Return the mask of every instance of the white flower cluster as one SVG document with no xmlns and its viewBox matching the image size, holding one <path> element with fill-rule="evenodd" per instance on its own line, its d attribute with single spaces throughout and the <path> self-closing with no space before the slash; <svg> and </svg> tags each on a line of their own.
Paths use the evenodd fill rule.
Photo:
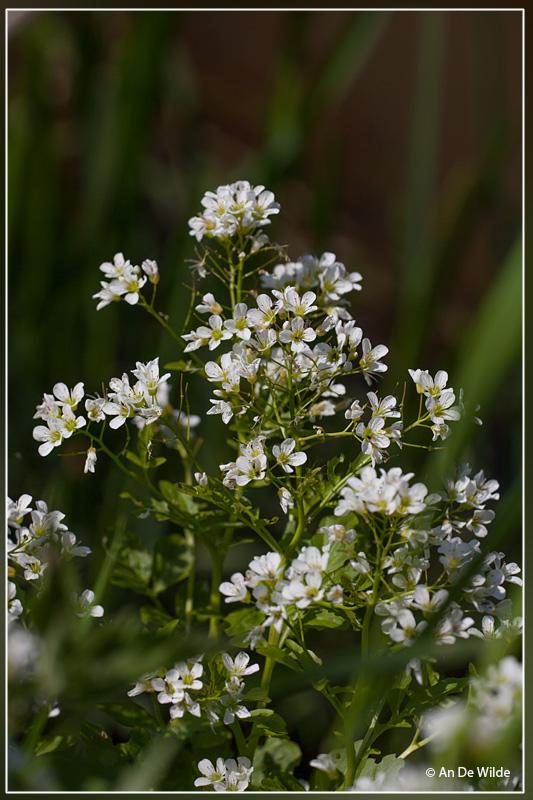
<svg viewBox="0 0 533 800">
<path fill-rule="evenodd" d="M 125 260 L 123 253 L 114 254 L 113 262 L 103 262 L 99 268 L 110 281 L 100 281 L 101 290 L 93 295 L 93 299 L 98 299 L 97 310 L 101 309 L 113 302 L 117 302 L 123 299 L 130 305 L 138 304 L 140 296 L 139 292 L 145 284 L 148 277 L 151 283 L 156 284 L 159 280 L 158 266 L 156 261 L 148 259 L 142 262 L 142 267 L 132 265 L 129 260 Z"/>
<path fill-rule="evenodd" d="M 8 525 L 7 546 L 7 556 L 10 563 L 8 575 L 33 582 L 42 578 L 48 565 L 48 560 L 51 548 L 63 558 L 84 557 L 91 553 L 91 549 L 80 544 L 76 537 L 63 522 L 65 515 L 57 510 L 49 511 L 46 502 L 39 500 L 35 502 L 35 508 L 31 507 L 32 497 L 24 493 L 16 502 L 7 497 L 7 521 Z M 82 615 L 101 616 L 103 612 L 102 606 L 94 606 L 94 593 L 90 590 L 85 590 L 75 603 L 79 606 L 78 614 Z M 12 622 L 19 618 L 24 610 L 21 601 L 17 596 L 17 586 L 13 581 L 8 581 L 8 621 Z M 28 514 L 31 518 L 31 523 L 24 520 Z"/>
<path fill-rule="evenodd" d="M 417 515 L 426 509 L 425 499 L 428 491 L 424 484 L 420 483 L 409 486 L 409 482 L 415 473 L 403 474 L 401 468 L 395 467 L 386 471 L 382 469 L 379 477 L 373 467 L 364 467 L 358 477 L 351 477 L 347 480 L 347 484 L 341 491 L 341 497 L 334 511 L 335 516 L 343 516 L 352 512 L 364 514 L 381 513 L 389 516 L 395 514 L 404 515 Z"/>
<path fill-rule="evenodd" d="M 215 192 L 207 191 L 201 201 L 204 210 L 199 214 L 189 219 L 190 235 L 201 241 L 203 237 L 229 240 L 236 234 L 243 236 L 248 236 L 260 227 L 270 224 L 269 216 L 279 213 L 280 206 L 275 200 L 274 194 L 263 186 L 254 187 L 247 181 L 239 181 L 232 184 L 219 186 Z"/>
<path fill-rule="evenodd" d="M 260 435 L 249 442 L 240 446 L 240 456 L 234 461 L 219 466 L 224 474 L 223 484 L 229 488 L 246 485 L 253 480 L 264 480 L 267 469 L 267 451 L 265 445 L 265 436 Z M 276 445 L 272 446 L 272 455 L 276 463 L 286 473 L 294 473 L 294 467 L 302 465 L 307 461 L 307 455 L 302 451 L 295 452 L 295 439 L 289 438 L 283 441 L 280 446 Z M 286 498 L 285 502 L 291 504 Z"/>
<path fill-rule="evenodd" d="M 73 389 L 69 390 L 65 383 L 59 382 L 54 385 L 52 394 L 44 394 L 42 402 L 38 405 L 33 418 L 45 420 L 46 425 L 39 425 L 33 429 L 33 438 L 37 441 L 41 442 L 38 451 L 41 456 L 46 456 L 56 447 L 60 445 L 76 431 L 85 426 L 87 420 L 82 416 L 76 416 L 74 412 L 85 395 L 83 382 L 77 383 Z"/>
<path fill-rule="evenodd" d="M 33 581 L 41 577 L 47 565 L 46 554 L 49 547 L 54 544 L 62 556 L 87 556 L 91 551 L 89 547 L 80 545 L 75 536 L 62 521 L 66 515 L 57 510 L 49 511 L 46 503 L 41 500 L 35 502 L 35 508 L 31 508 L 32 497 L 24 493 L 16 502 L 8 498 L 7 511 L 8 530 L 7 551 L 8 557 L 14 564 L 22 569 L 25 580 Z M 24 525 L 24 519 L 29 513 L 32 522 Z"/>
<path fill-rule="evenodd" d="M 101 422 L 109 415 L 111 428 L 118 428 L 131 418 L 138 427 L 157 421 L 163 414 L 168 403 L 170 387 L 167 380 L 171 373 L 159 376 L 159 357 L 145 363 L 137 362 L 132 374 L 138 380 L 131 386 L 126 372 L 121 377 L 111 379 L 106 397 L 86 397 L 85 408 L 88 422 Z M 47 425 L 38 425 L 33 431 L 33 438 L 41 443 L 38 449 L 40 455 L 45 456 L 88 423 L 86 417 L 74 415 L 78 405 L 85 397 L 84 384 L 80 382 L 71 390 L 63 383 L 56 383 L 53 388 L 53 394 L 44 394 L 43 400 L 37 407 L 34 419 L 43 419 Z M 95 448 L 91 446 L 87 453 L 85 472 L 94 472 L 97 458 Z"/>
<path fill-rule="evenodd" d="M 228 759 L 218 758 L 215 767 L 210 760 L 206 759 L 201 760 L 198 764 L 198 770 L 202 773 L 202 777 L 196 778 L 194 785 L 198 787 L 211 786 L 217 791 L 243 791 L 248 787 L 253 769 L 251 762 L 247 757 L 238 757 L 236 762 L 233 758 Z"/>
<path fill-rule="evenodd" d="M 156 422 L 163 414 L 168 403 L 170 387 L 167 381 L 170 373 L 159 376 L 159 357 L 145 364 L 136 361 L 136 368 L 130 371 L 137 380 L 131 387 L 128 376 L 125 372 L 121 378 L 112 378 L 109 383 L 109 388 L 106 401 L 99 398 L 92 401 L 93 419 L 98 422 L 106 415 L 111 416 L 110 427 L 115 429 L 123 425 L 127 419 L 138 418 L 140 425 Z"/>
<path fill-rule="evenodd" d="M 438 371 L 433 379 L 428 371 L 418 370 L 408 370 L 419 392 L 425 396 L 425 404 L 431 423 L 431 427 L 433 434 L 433 440 L 440 438 L 445 439 L 449 432 L 448 421 L 457 421 L 461 415 L 461 404 L 454 407 L 455 394 L 452 388 L 445 388 L 448 380 L 448 374 L 442 370 Z"/>
<path fill-rule="evenodd" d="M 172 669 L 144 676 L 127 695 L 133 697 L 144 692 L 157 692 L 157 702 L 163 705 L 169 704 L 170 719 L 182 718 L 185 712 L 200 718 L 203 710 L 211 725 L 221 721 L 225 725 L 231 725 L 236 718 L 243 719 L 252 715 L 243 703 L 243 692 L 245 685 L 243 678 L 258 671 L 260 667 L 256 664 L 249 664 L 250 658 L 246 652 L 239 652 L 234 660 L 228 653 L 223 653 L 221 657 L 224 672 L 224 688 L 220 690 L 216 699 L 212 698 L 215 690 L 213 686 L 205 687 L 201 679 L 204 671 L 202 663 L 203 655 L 184 661 L 177 662 Z"/>
<path fill-rule="evenodd" d="M 367 520 L 373 515 L 384 515 L 394 519 L 400 543 L 390 550 L 383 563 L 383 569 L 391 578 L 391 583 L 402 593 L 376 605 L 376 614 L 383 617 L 382 629 L 394 642 L 410 645 L 428 625 L 428 620 L 439 611 L 438 619 L 431 632 L 436 644 L 453 644 L 457 638 L 466 638 L 471 635 L 487 638 L 497 638 L 503 634 L 511 637 L 520 631 L 521 618 L 509 621 L 512 605 L 506 597 L 505 583 L 521 584 L 518 564 L 506 563 L 504 553 L 496 552 L 482 554 L 480 542 L 472 536 L 484 537 L 487 532 L 486 526 L 495 515 L 484 507 L 487 502 L 498 498 L 498 482 L 485 479 L 482 471 L 471 478 L 469 465 L 461 465 L 457 478 L 447 481 L 447 491 L 428 497 L 425 484 L 408 485 L 413 473 L 403 474 L 400 468 L 382 469 L 380 476 L 373 467 L 364 467 L 358 476 L 349 478 L 341 492 L 334 514 L 339 517 L 355 514 Z M 423 575 L 437 560 L 444 572 L 443 579 L 450 584 L 462 583 L 462 596 L 470 610 L 486 615 L 481 622 L 481 631 L 474 627 L 475 619 L 466 615 L 457 602 L 448 602 L 450 593 L 445 589 L 434 590 L 420 583 Z M 362 574 L 370 572 L 366 556 L 359 554 L 353 567 Z M 430 515 L 437 509 L 438 524 L 432 526 Z M 466 571 L 472 571 L 474 558 L 477 562 L 474 574 L 465 576 Z M 499 628 L 495 628 L 494 615 L 502 621 Z M 421 612 L 424 618 L 416 620 L 415 611 Z"/>
<path fill-rule="evenodd" d="M 327 602 L 335 604 L 342 603 L 343 597 L 342 587 L 334 583 L 326 573 L 330 552 L 329 542 L 320 549 L 314 546 L 303 547 L 297 557 L 286 567 L 280 554 L 273 552 L 254 557 L 249 564 L 246 574 L 234 573 L 229 581 L 221 583 L 219 590 L 225 597 L 225 603 L 249 601 L 249 589 L 257 607 L 265 616 L 264 621 L 250 632 L 246 640 L 252 649 L 262 637 L 265 629 L 271 626 L 280 634 L 287 619 L 298 613 L 295 609 L 303 609 L 325 598 Z"/>
</svg>

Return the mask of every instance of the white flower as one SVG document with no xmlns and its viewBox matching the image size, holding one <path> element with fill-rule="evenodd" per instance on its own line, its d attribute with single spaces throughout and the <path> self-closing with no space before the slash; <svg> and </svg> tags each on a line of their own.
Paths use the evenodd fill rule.
<svg viewBox="0 0 533 800">
<path fill-rule="evenodd" d="M 285 322 L 283 330 L 279 334 L 279 340 L 286 344 L 290 342 L 292 352 L 297 353 L 305 352 L 307 343 L 316 340 L 316 331 L 311 327 L 306 327 L 302 317 L 297 316 L 289 322 Z"/>
<path fill-rule="evenodd" d="M 251 657 L 245 652 L 241 652 L 233 659 L 226 653 L 222 653 L 222 660 L 230 675 L 238 677 L 242 677 L 258 672 L 261 667 L 257 664 L 248 665 Z"/>
<path fill-rule="evenodd" d="M 357 399 L 351 403 L 350 408 L 345 411 L 345 418 L 352 420 L 358 420 L 362 416 L 364 412 L 360 405 L 359 401 Z"/>
<path fill-rule="evenodd" d="M 427 626 L 427 622 L 423 621 L 417 624 L 414 615 L 407 609 L 401 609 L 396 616 L 396 625 L 387 633 L 394 642 L 400 642 L 407 646 L 411 645 L 417 637 Z"/>
<path fill-rule="evenodd" d="M 79 597 L 76 597 L 79 610 L 76 612 L 79 617 L 87 616 L 98 617 L 102 617 L 104 613 L 104 608 L 100 605 L 94 605 L 95 593 L 91 590 L 88 589 L 83 591 Z"/>
<path fill-rule="evenodd" d="M 29 507 L 33 497 L 28 494 L 23 494 L 16 502 L 7 497 L 7 521 L 10 526 L 15 528 L 19 528 L 24 516 L 33 510 Z"/>
<path fill-rule="evenodd" d="M 197 778 L 194 782 L 195 787 L 207 786 L 212 785 L 216 790 L 219 784 L 224 784 L 226 772 L 226 767 L 224 759 L 218 758 L 216 762 L 216 767 L 212 764 L 210 760 L 206 759 L 201 760 L 198 764 L 198 770 L 202 773 L 202 777 Z M 224 787 L 218 790 L 225 791 L 225 784 Z"/>
<path fill-rule="evenodd" d="M 265 329 L 269 327 L 276 319 L 276 312 L 273 306 L 273 302 L 269 295 L 265 294 L 259 294 L 256 301 L 258 308 L 256 309 L 250 309 L 248 312 L 248 319 L 251 324 L 257 327 Z"/>
<path fill-rule="evenodd" d="M 305 573 L 303 579 L 296 578 L 290 581 L 282 590 L 282 595 L 287 602 L 293 602 L 298 608 L 303 609 L 310 605 L 312 602 L 321 600 L 324 595 L 324 591 L 321 587 L 322 583 L 322 573 L 316 569 Z"/>
<path fill-rule="evenodd" d="M 78 404 L 84 397 L 84 383 L 82 382 L 77 383 L 73 389 L 69 390 L 65 383 L 59 382 L 54 385 L 53 389 L 53 393 L 58 400 L 65 406 L 70 406 L 74 411 Z"/>
<path fill-rule="evenodd" d="M 327 534 L 330 542 L 331 543 L 338 541 L 342 541 L 349 543 L 355 539 L 356 533 L 354 529 L 346 530 L 345 526 L 338 524 L 335 524 L 321 527 L 318 532 Z"/>
<path fill-rule="evenodd" d="M 249 340 L 251 336 L 251 332 L 249 328 L 249 320 L 247 315 L 248 311 L 248 306 L 244 303 L 237 303 L 233 311 L 233 319 L 226 320 L 224 324 L 225 328 L 231 333 L 244 340 Z"/>
<path fill-rule="evenodd" d="M 199 486 L 207 486 L 208 484 L 208 477 L 206 473 L 205 472 L 201 473 L 198 472 L 194 473 L 195 480 L 196 480 Z"/>
<path fill-rule="evenodd" d="M 233 416 L 233 412 L 232 408 L 228 402 L 220 400 L 215 400 L 211 399 L 210 401 L 213 405 L 211 409 L 206 412 L 207 415 L 220 414 L 222 415 L 222 420 L 224 424 L 228 424 Z"/>
<path fill-rule="evenodd" d="M 280 577 L 282 571 L 281 560 L 281 555 L 276 552 L 270 552 L 264 555 L 254 557 L 250 563 L 246 575 L 246 585 L 250 588 L 255 588 L 262 580 L 275 581 Z"/>
<path fill-rule="evenodd" d="M 114 255 L 113 262 L 105 262 L 100 265 L 99 269 L 104 273 L 107 278 L 113 279 L 117 279 L 122 277 L 124 270 L 131 266 L 129 260 L 126 261 L 122 253 L 118 253 Z"/>
<path fill-rule="evenodd" d="M 44 457 L 50 453 L 54 447 L 61 445 L 65 436 L 65 423 L 61 420 L 50 419 L 47 426 L 40 425 L 33 429 L 33 438 L 42 443 L 38 449 L 39 454 Z"/>
<path fill-rule="evenodd" d="M 221 314 L 223 309 L 221 305 L 216 300 L 212 293 L 207 293 L 202 297 L 202 302 L 195 307 L 199 313 L 208 313 L 212 314 L 217 315 Z"/>
<path fill-rule="evenodd" d="M 144 364 L 140 362 L 136 362 L 136 369 L 131 370 L 132 374 L 140 381 L 148 396 L 147 399 L 157 397 L 159 391 L 170 376 L 170 372 L 160 376 L 159 373 L 159 357 L 156 358 Z"/>
<path fill-rule="evenodd" d="M 342 586 L 340 584 L 336 584 L 329 589 L 327 593 L 326 598 L 330 603 L 335 604 L 342 604 L 344 601 L 344 594 Z"/>
<path fill-rule="evenodd" d="M 388 436 L 381 432 L 385 425 L 385 420 L 381 417 L 372 417 L 367 426 L 362 422 L 357 425 L 356 430 L 356 434 L 363 439 L 361 447 L 362 452 L 366 455 L 370 455 L 371 459 L 373 465 L 382 461 L 382 457 L 381 450 L 386 448 L 390 443 Z"/>
<path fill-rule="evenodd" d="M 368 392 L 367 395 L 369 401 L 372 408 L 372 416 L 377 416 L 385 418 L 398 418 L 401 416 L 401 412 L 397 408 L 397 401 L 395 397 L 391 395 L 387 396 L 380 401 L 378 397 L 374 392 Z"/>
<path fill-rule="evenodd" d="M 179 678 L 172 681 L 173 685 L 176 690 L 198 690 L 202 688 L 203 684 L 199 679 L 203 673 L 203 665 L 196 660 L 192 660 L 188 662 L 182 661 L 175 664 L 174 668 L 179 674 Z"/>
<path fill-rule="evenodd" d="M 373 349 L 369 339 L 365 338 L 362 342 L 363 355 L 359 362 L 366 381 L 370 386 L 372 378 L 376 373 L 380 373 L 385 371 L 389 368 L 379 360 L 388 353 L 388 348 L 383 345 L 378 345 Z"/>
<path fill-rule="evenodd" d="M 234 722 L 236 717 L 240 719 L 244 719 L 250 717 L 251 713 L 245 706 L 240 703 L 242 699 L 242 694 L 239 692 L 232 692 L 228 694 L 221 696 L 220 701 L 225 708 L 223 720 L 224 725 L 229 725 Z"/>
<path fill-rule="evenodd" d="M 439 370 L 436 374 L 435 379 L 431 378 L 429 372 L 424 370 L 414 370 L 408 369 L 409 372 L 417 388 L 417 391 L 424 394 L 428 397 L 432 396 L 436 398 L 441 394 L 445 387 L 448 379 L 448 375 L 444 370 Z"/>
<path fill-rule="evenodd" d="M 155 260 L 145 259 L 141 265 L 143 271 L 148 277 L 151 283 L 157 283 L 159 279 L 159 271 L 157 263 Z"/>
<path fill-rule="evenodd" d="M 261 480 L 265 478 L 267 463 L 266 455 L 260 455 L 252 458 L 244 456 L 238 457 L 235 462 L 237 471 L 236 480 L 237 485 L 244 486 L 253 480 Z"/>
<path fill-rule="evenodd" d="M 100 282 L 102 289 L 98 292 L 92 295 L 93 299 L 99 299 L 96 309 L 98 311 L 111 303 L 120 301 L 124 289 L 123 284 L 119 281 L 114 280 L 110 283 L 103 281 Z"/>
<path fill-rule="evenodd" d="M 320 754 L 309 762 L 310 766 L 325 772 L 333 779 L 338 774 L 337 763 L 332 754 L 325 754 Z"/>
<path fill-rule="evenodd" d="M 199 703 L 193 700 L 187 692 L 185 692 L 180 696 L 178 692 L 175 699 L 170 706 L 169 714 L 171 719 L 181 718 L 187 710 L 192 716 L 201 717 L 201 708 Z"/>
<path fill-rule="evenodd" d="M 302 451 L 293 453 L 296 444 L 294 439 L 290 438 L 284 440 L 280 447 L 276 445 L 273 446 L 272 451 L 273 456 L 277 459 L 278 464 L 282 467 L 285 472 L 290 473 L 294 471 L 292 467 L 301 465 L 307 461 L 307 455 Z"/>
<path fill-rule="evenodd" d="M 99 422 L 105 420 L 105 415 L 103 411 L 103 407 L 106 401 L 105 402 L 104 398 L 97 397 L 93 398 L 87 398 L 85 401 L 85 408 L 89 421 Z"/>
<path fill-rule="evenodd" d="M 361 574 L 369 574 L 371 570 L 365 552 L 359 552 L 354 560 L 349 561 L 351 565 L 355 571 Z"/>
<path fill-rule="evenodd" d="M 244 576 L 240 573 L 235 573 L 231 575 L 230 582 L 224 582 L 219 585 L 219 590 L 225 597 L 225 602 L 228 603 L 240 601 L 243 601 L 247 598 L 248 594 L 247 588 L 244 581 Z"/>
<path fill-rule="evenodd" d="M 317 306 L 313 304 L 316 299 L 316 293 L 309 291 L 304 294 L 301 299 L 299 295 L 295 290 L 288 290 L 284 296 L 285 298 L 284 309 L 298 316 L 305 316 L 313 311 L 317 310 Z"/>
<path fill-rule="evenodd" d="M 283 512 L 287 515 L 289 507 L 294 507 L 295 503 L 290 493 L 286 488 L 281 488 L 278 493 L 279 502 Z"/>
<path fill-rule="evenodd" d="M 13 581 L 8 581 L 7 586 L 8 593 L 7 597 L 8 601 L 8 622 L 11 622 L 15 620 L 21 615 L 23 608 L 21 601 L 16 598 L 16 585 Z"/>
</svg>

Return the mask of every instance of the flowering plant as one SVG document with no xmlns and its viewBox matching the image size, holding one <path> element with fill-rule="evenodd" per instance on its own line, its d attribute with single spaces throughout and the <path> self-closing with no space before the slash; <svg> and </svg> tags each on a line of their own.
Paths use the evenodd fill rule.
<svg viewBox="0 0 533 800">
<path fill-rule="evenodd" d="M 332 252 L 292 260 L 264 231 L 280 209 L 271 191 L 242 181 L 205 193 L 201 212 L 188 221 L 197 245 L 192 297 L 184 334 L 178 334 L 155 304 L 159 277 L 158 264 L 149 258 L 136 267 L 120 253 L 100 267 L 106 279 L 94 295 L 97 311 L 122 300 L 145 309 L 180 345 L 183 357 L 160 368 L 158 356 L 110 380 L 102 396 L 57 382 L 37 407 L 33 435 L 44 458 L 72 437 L 85 439 L 85 473 L 94 473 L 100 456 L 107 456 L 140 490 L 122 493 L 139 519 L 151 518 L 179 531 L 157 537 L 151 550 L 139 537 L 118 529 L 108 549 L 110 582 L 148 599 L 139 611 L 144 625 L 168 646 L 158 663 L 123 687 L 123 703 L 104 703 L 101 710 L 130 730 L 127 742 L 113 744 L 103 727 L 84 728 L 85 747 L 105 746 L 105 757 L 125 768 L 124 759 L 142 761 L 160 739 L 179 742 L 179 777 L 169 784 L 172 790 L 209 787 L 217 791 L 324 789 L 334 791 L 433 788 L 411 755 L 427 745 L 431 754 L 450 753 L 467 717 L 478 734 L 468 757 L 473 765 L 484 765 L 504 742 L 511 767 L 505 779 L 482 777 L 450 788 L 508 788 L 517 785 L 521 671 L 513 650 L 522 625 L 507 594 L 509 585 L 520 585 L 519 566 L 485 545 L 499 495 L 497 481 L 462 463 L 434 493 L 401 466 L 403 447 L 440 448 L 465 410 L 461 392 L 449 386 L 447 372 L 410 369 L 404 392 L 382 395 L 377 384 L 387 370 L 388 347 L 372 343 L 352 316 L 352 294 L 361 290 L 362 274 L 349 271 Z M 34 602 L 46 590 L 50 563 L 90 553 L 62 523 L 64 515 L 25 495 L 9 505 L 9 636 L 16 663 L 16 639 L 27 636 L 25 675 L 38 673 L 38 635 L 31 633 Z M 326 749 L 302 764 L 301 744 L 291 736 L 273 685 L 274 672 L 305 681 L 330 706 L 331 733 L 322 740 Z M 204 380 L 213 393 L 206 414 L 216 416 L 227 438 L 227 460 L 213 474 L 205 468 L 196 431 L 202 420 L 190 412 L 187 385 Z M 482 639 L 493 641 L 489 665 L 482 673 L 450 674 L 450 659 L 439 654 Z M 325 642 L 341 634 L 349 644 L 350 661 L 330 659 L 313 644 L 319 630 Z M 106 619 L 97 593 L 89 589 L 74 598 L 76 614 Z M 210 585 L 207 592 L 197 578 L 206 552 L 210 557 Z M 214 289 L 196 294 L 199 279 L 211 279 Z M 43 720 L 30 745 L 42 749 Z M 259 671 L 260 683 L 248 688 L 245 679 Z M 416 413 L 410 414 L 409 394 L 418 399 Z M 49 712 L 61 697 L 46 697 Z M 24 611 L 25 594 L 31 595 L 30 610 Z M 61 748 L 74 744 L 59 736 Z"/>
</svg>

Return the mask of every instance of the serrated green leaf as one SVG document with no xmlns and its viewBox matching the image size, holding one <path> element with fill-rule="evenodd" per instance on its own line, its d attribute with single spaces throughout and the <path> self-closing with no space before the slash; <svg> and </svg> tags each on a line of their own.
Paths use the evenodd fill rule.
<svg viewBox="0 0 533 800">
<path fill-rule="evenodd" d="M 247 633 L 252 628 L 259 624 L 264 618 L 264 614 L 257 609 L 255 605 L 250 605 L 247 607 L 231 612 L 225 616 L 226 632 L 228 636 L 233 636 Z"/>
<path fill-rule="evenodd" d="M 189 546 L 181 536 L 174 534 L 157 540 L 154 546 L 153 555 L 152 580 L 153 591 L 158 594 L 169 586 L 173 585 L 187 578 L 193 565 L 194 557 Z"/>
<path fill-rule="evenodd" d="M 293 770 L 301 760 L 302 754 L 301 750 L 298 744 L 290 740 L 277 737 L 267 737 L 264 744 L 258 746 L 255 752 L 253 762 L 254 771 L 253 776 L 253 780 L 254 784 L 259 785 L 263 779 L 270 775 L 275 768 L 287 773 Z"/>
<path fill-rule="evenodd" d="M 274 769 L 270 772 L 268 777 L 263 779 L 261 783 L 260 788 L 267 791 L 293 791 L 302 792 L 303 787 L 295 777 L 289 773 L 276 769 Z"/>
<path fill-rule="evenodd" d="M 464 688 L 468 686 L 469 678 L 449 678 L 442 679 L 437 683 L 420 690 L 407 704 L 402 710 L 403 716 L 410 716 L 421 713 L 439 704 L 441 700 L 450 695 L 460 693 Z"/>
<path fill-rule="evenodd" d="M 369 778 L 374 781 L 382 776 L 387 783 L 393 784 L 395 779 L 399 772 L 405 765 L 405 760 L 396 757 L 393 753 L 383 757 L 379 763 L 371 758 L 367 759 L 357 777 L 364 777 Z"/>
<path fill-rule="evenodd" d="M 158 724 L 154 718 L 143 708 L 132 701 L 121 703 L 101 703 L 97 704 L 97 708 L 103 711 L 114 719 L 122 724 L 132 728 L 137 727 L 143 728 L 155 731 L 158 730 Z"/>
</svg>

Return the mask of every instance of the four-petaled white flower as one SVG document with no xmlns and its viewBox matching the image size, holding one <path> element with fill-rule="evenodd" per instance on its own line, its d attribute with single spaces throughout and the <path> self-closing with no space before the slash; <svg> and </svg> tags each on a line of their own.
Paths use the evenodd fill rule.
<svg viewBox="0 0 533 800">
<path fill-rule="evenodd" d="M 281 446 L 274 445 L 272 449 L 272 455 L 276 458 L 278 463 L 286 473 L 294 472 L 293 467 L 303 465 L 307 460 L 307 455 L 302 451 L 292 453 L 296 444 L 294 439 L 288 438 L 283 441 Z"/>
</svg>

